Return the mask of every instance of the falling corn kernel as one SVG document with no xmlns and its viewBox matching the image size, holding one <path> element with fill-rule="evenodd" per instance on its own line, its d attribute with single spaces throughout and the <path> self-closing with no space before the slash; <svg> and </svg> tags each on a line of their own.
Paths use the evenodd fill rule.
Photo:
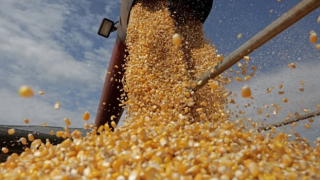
<svg viewBox="0 0 320 180">
<path fill-rule="evenodd" d="M 57 131 L 56 133 L 56 137 L 58 137 L 58 138 L 63 136 L 64 134 L 64 132 L 62 131 Z"/>
<path fill-rule="evenodd" d="M 209 84 L 210 87 L 212 91 L 215 91 L 218 87 L 219 85 L 217 81 L 213 81 L 213 82 Z"/>
<path fill-rule="evenodd" d="M 242 38 L 242 34 L 240 32 L 237 37 L 238 39 Z"/>
<path fill-rule="evenodd" d="M 246 81 L 249 81 L 251 77 L 252 76 L 247 76 L 243 79 Z"/>
<path fill-rule="evenodd" d="M 310 125 L 308 123 L 303 126 L 307 129 L 310 129 Z"/>
<path fill-rule="evenodd" d="M 55 134 L 53 130 L 51 130 L 50 133 L 50 135 L 54 135 Z"/>
<path fill-rule="evenodd" d="M 250 59 L 250 57 L 248 56 L 244 56 L 243 59 L 247 61 L 251 60 Z"/>
<path fill-rule="evenodd" d="M 27 142 L 26 138 L 23 137 L 19 139 L 19 143 L 20 142 L 24 145 L 28 144 L 27 143 Z"/>
<path fill-rule="evenodd" d="M 224 59 L 222 55 L 219 54 L 215 57 L 217 57 L 219 61 L 223 61 L 223 59 Z"/>
<path fill-rule="evenodd" d="M 28 140 L 30 141 L 34 141 L 34 135 L 30 133 L 29 135 L 28 133 Z"/>
<path fill-rule="evenodd" d="M 64 118 L 64 119 L 66 126 L 70 126 L 71 124 L 70 120 L 68 118 Z"/>
<path fill-rule="evenodd" d="M 60 107 L 60 103 L 58 102 L 56 102 L 54 106 L 54 107 L 57 111 Z"/>
<path fill-rule="evenodd" d="M 242 97 L 245 98 L 250 98 L 251 96 L 251 90 L 249 86 L 248 85 L 244 85 L 242 88 Z"/>
<path fill-rule="evenodd" d="M 317 44 L 315 45 L 316 49 L 320 50 L 320 44 Z"/>
<path fill-rule="evenodd" d="M 88 121 L 90 118 L 90 114 L 87 110 L 83 115 L 83 118 L 82 116 L 83 120 Z"/>
<path fill-rule="evenodd" d="M 270 13 L 273 13 L 273 10 L 270 10 Z"/>
<path fill-rule="evenodd" d="M 43 91 L 39 91 L 39 95 L 44 95 L 46 93 Z"/>
<path fill-rule="evenodd" d="M 90 125 L 86 123 L 84 125 L 85 129 L 90 129 Z"/>
<path fill-rule="evenodd" d="M 236 77 L 236 79 L 238 82 L 242 82 L 244 80 L 240 77 Z"/>
<path fill-rule="evenodd" d="M 310 35 L 309 40 L 310 43 L 316 43 L 318 41 L 318 37 L 316 33 L 314 32 L 313 31 Z"/>
<path fill-rule="evenodd" d="M 20 96 L 25 98 L 29 98 L 34 96 L 34 94 L 31 88 L 27 86 L 22 86 L 21 88 L 20 86 L 19 92 Z"/>
<path fill-rule="evenodd" d="M 281 83 L 279 86 L 279 89 L 282 89 L 283 85 Z"/>
<path fill-rule="evenodd" d="M 257 67 L 253 65 L 252 64 L 251 69 L 254 71 L 258 70 L 257 69 Z"/>
<path fill-rule="evenodd" d="M 202 80 L 201 80 L 197 82 L 197 84 L 199 87 L 202 83 Z"/>
<path fill-rule="evenodd" d="M 302 111 L 306 113 L 310 112 L 309 111 L 308 109 L 304 109 L 303 107 Z"/>
<path fill-rule="evenodd" d="M 2 150 L 2 152 L 6 154 L 7 153 L 9 152 L 9 149 L 5 147 L 3 147 Z"/>
<path fill-rule="evenodd" d="M 182 39 L 180 35 L 176 33 L 176 35 L 175 33 L 172 37 L 173 43 L 175 45 L 180 45 L 182 43 Z"/>
<path fill-rule="evenodd" d="M 288 99 L 287 98 L 283 98 L 283 102 L 287 103 L 288 101 Z"/>
<path fill-rule="evenodd" d="M 9 135 L 11 135 L 15 134 L 15 129 L 9 129 L 8 132 Z"/>
<path fill-rule="evenodd" d="M 48 124 L 44 123 L 43 122 L 42 127 L 44 127 Z"/>
<path fill-rule="evenodd" d="M 27 119 L 24 119 L 24 122 L 27 124 L 29 124 L 30 120 L 29 122 L 29 119 L 25 118 Z"/>
<path fill-rule="evenodd" d="M 262 108 L 258 108 L 258 114 L 261 115 L 262 115 L 263 111 Z"/>
<path fill-rule="evenodd" d="M 112 121 L 111 124 L 112 127 L 115 128 L 116 128 L 117 125 L 116 125 L 115 121 Z"/>
<path fill-rule="evenodd" d="M 295 69 L 296 67 L 295 63 L 290 63 L 289 62 L 288 67 L 291 68 Z"/>
<path fill-rule="evenodd" d="M 320 14 L 317 20 L 318 23 L 320 23 Z"/>
</svg>

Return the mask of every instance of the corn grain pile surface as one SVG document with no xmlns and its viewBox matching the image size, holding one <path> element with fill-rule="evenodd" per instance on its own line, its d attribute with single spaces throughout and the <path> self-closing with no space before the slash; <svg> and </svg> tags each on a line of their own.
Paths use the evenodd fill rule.
<svg viewBox="0 0 320 180">
<path fill-rule="evenodd" d="M 128 106 L 129 118 L 123 127 L 110 131 L 108 125 L 92 130 L 91 134 L 81 135 L 79 131 L 75 131 L 70 134 L 66 131 L 64 136 L 71 138 L 56 146 L 46 142 L 32 139 L 31 146 L 20 155 L 14 154 L 9 157 L 6 162 L 0 165 L 0 179 L 51 179 L 55 180 L 88 179 L 106 179 L 129 180 L 142 179 L 149 180 L 156 179 L 197 180 L 286 179 L 320 179 L 320 152 L 320 138 L 316 147 L 310 147 L 306 142 L 288 141 L 288 134 L 279 133 L 274 139 L 268 133 L 265 137 L 253 130 L 245 131 L 242 122 L 229 122 L 229 113 L 222 110 L 227 106 L 225 85 L 226 81 L 223 77 L 219 77 L 195 93 L 188 91 L 187 88 L 198 76 L 221 60 L 216 54 L 216 50 L 205 40 L 201 23 L 182 15 L 175 21 L 168 10 L 166 2 L 159 1 L 149 4 L 139 3 L 132 9 L 130 19 L 127 41 L 129 54 L 127 58 L 124 91 L 128 93 L 128 99 L 123 99 L 123 103 Z"/>
</svg>

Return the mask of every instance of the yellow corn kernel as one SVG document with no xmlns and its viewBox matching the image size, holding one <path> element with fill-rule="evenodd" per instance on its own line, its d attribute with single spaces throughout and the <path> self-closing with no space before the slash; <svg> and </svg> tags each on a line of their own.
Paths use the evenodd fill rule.
<svg viewBox="0 0 320 180">
<path fill-rule="evenodd" d="M 179 45 L 182 43 L 182 39 L 180 35 L 176 33 L 176 35 L 175 33 L 172 37 L 172 40 L 173 44 L 178 46 Z"/>
<path fill-rule="evenodd" d="M 9 135 L 11 135 L 15 134 L 15 129 L 9 129 L 8 132 Z"/>
<path fill-rule="evenodd" d="M 52 129 L 50 132 L 50 135 L 54 135 L 54 131 Z"/>
<path fill-rule="evenodd" d="M 71 124 L 70 120 L 68 118 L 64 118 L 64 119 L 66 126 L 70 126 Z"/>
<path fill-rule="evenodd" d="M 284 97 L 283 102 L 287 103 L 289 101 L 287 100 L 289 99 L 285 98 Z"/>
<path fill-rule="evenodd" d="M 242 88 L 242 97 L 245 98 L 250 98 L 251 96 L 251 90 L 249 86 L 248 85 L 244 85 Z"/>
<path fill-rule="evenodd" d="M 188 98 L 192 97 L 191 96 L 190 92 L 188 90 L 186 93 L 185 91 L 185 96 Z"/>
<path fill-rule="evenodd" d="M 201 102 L 201 106 L 207 107 L 207 103 L 205 102 Z"/>
<path fill-rule="evenodd" d="M 57 111 L 60 107 L 60 103 L 58 102 L 56 102 L 54 106 L 54 107 Z"/>
<path fill-rule="evenodd" d="M 83 120 L 88 121 L 90 118 L 90 114 L 87 110 L 83 115 L 83 118 L 82 116 Z"/>
<path fill-rule="evenodd" d="M 318 23 L 320 23 L 320 14 L 317 20 Z"/>
<path fill-rule="evenodd" d="M 34 94 L 31 88 L 27 86 L 22 86 L 21 88 L 20 86 L 19 92 L 20 96 L 25 98 L 29 98 L 34 96 Z"/>
<path fill-rule="evenodd" d="M 316 33 L 314 32 L 313 31 L 310 35 L 309 40 L 310 43 L 316 43 L 318 41 L 318 37 Z"/>
<path fill-rule="evenodd" d="M 247 168 L 248 168 L 250 172 L 253 177 L 257 177 L 259 175 L 259 171 L 258 164 L 257 165 L 254 161 L 250 160 L 246 160 L 244 163 Z"/>
<path fill-rule="evenodd" d="M 104 126 L 102 124 L 98 129 L 99 134 L 100 133 L 104 130 Z"/>
<path fill-rule="evenodd" d="M 251 59 L 249 58 L 251 57 L 247 56 L 242 57 L 245 59 L 243 60 L 249 61 Z"/>
<path fill-rule="evenodd" d="M 219 61 L 223 61 L 223 59 L 224 59 L 222 55 L 219 54 L 216 56 Z"/>
<path fill-rule="evenodd" d="M 3 147 L 2 150 L 2 152 L 6 154 L 7 153 L 9 152 L 9 149 L 5 147 Z"/>
<path fill-rule="evenodd" d="M 20 142 L 24 145 L 28 144 L 27 143 L 27 142 L 26 138 L 23 137 L 19 139 L 19 143 Z"/>
<path fill-rule="evenodd" d="M 198 87 L 199 86 L 203 83 L 202 82 L 201 80 L 197 82 Z"/>
<path fill-rule="evenodd" d="M 306 113 L 310 112 L 309 111 L 308 109 L 303 108 L 302 111 Z"/>
<path fill-rule="evenodd" d="M 238 39 L 242 38 L 242 34 L 240 32 L 237 37 Z"/>
<path fill-rule="evenodd" d="M 85 129 L 90 129 L 90 125 L 86 123 L 84 125 Z"/>
<path fill-rule="evenodd" d="M 289 155 L 285 154 L 281 156 L 281 161 L 285 166 L 290 167 L 293 162 L 293 160 Z"/>
<path fill-rule="evenodd" d="M 46 125 L 46 123 L 44 123 L 43 122 L 42 127 L 45 127 Z"/>
<path fill-rule="evenodd" d="M 113 122 L 112 120 L 111 125 L 113 128 L 116 128 L 117 125 L 114 120 Z"/>
<path fill-rule="evenodd" d="M 44 95 L 46 93 L 43 91 L 39 91 L 39 95 Z"/>
<path fill-rule="evenodd" d="M 289 63 L 288 66 L 290 68 L 291 68 L 295 69 L 296 67 L 297 66 L 293 63 Z"/>
<path fill-rule="evenodd" d="M 249 81 L 251 77 L 252 76 L 247 76 L 243 79 L 246 81 Z"/>
<path fill-rule="evenodd" d="M 24 119 L 24 122 L 27 124 L 29 124 L 30 120 L 29 122 L 29 119 L 25 118 L 27 119 Z"/>
<path fill-rule="evenodd" d="M 30 141 L 34 141 L 34 138 L 33 134 L 29 133 L 31 134 L 28 134 L 28 140 Z"/>
<path fill-rule="evenodd" d="M 60 143 L 61 147 L 67 148 L 72 146 L 71 145 L 72 143 L 70 139 L 68 139 L 64 140 L 61 144 Z"/>
<path fill-rule="evenodd" d="M 315 45 L 316 49 L 320 50 L 320 44 L 317 44 Z"/>
<path fill-rule="evenodd" d="M 112 168 L 113 168 L 115 172 L 120 172 L 121 167 L 125 165 L 125 162 L 123 158 L 119 158 L 115 160 L 112 164 Z"/>
<path fill-rule="evenodd" d="M 307 129 L 310 129 L 310 125 L 308 123 L 303 126 Z"/>
<path fill-rule="evenodd" d="M 217 81 L 213 81 L 213 82 L 209 84 L 212 91 L 214 91 L 218 88 L 218 84 L 219 85 Z"/>
<path fill-rule="evenodd" d="M 63 136 L 64 134 L 64 132 L 62 131 L 58 131 L 57 130 L 56 135 L 58 138 Z"/>
<path fill-rule="evenodd" d="M 138 134 L 140 136 L 138 136 L 141 141 L 145 141 L 149 139 L 148 138 L 146 131 L 143 129 L 141 129 Z"/>
<path fill-rule="evenodd" d="M 158 174 L 158 170 L 153 167 L 147 167 L 145 172 L 145 176 L 146 180 L 151 180 L 155 179 L 156 175 Z"/>
<path fill-rule="evenodd" d="M 236 77 L 236 81 L 241 82 L 244 80 L 240 77 Z"/>
</svg>

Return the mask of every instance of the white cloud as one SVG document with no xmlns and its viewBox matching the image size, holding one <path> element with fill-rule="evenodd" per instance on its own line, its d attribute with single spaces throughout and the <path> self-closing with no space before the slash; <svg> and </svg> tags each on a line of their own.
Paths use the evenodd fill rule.
<svg viewBox="0 0 320 180">
<path fill-rule="evenodd" d="M 15 125 L 22 124 L 24 118 L 29 118 L 33 124 L 39 125 L 45 122 L 49 125 L 64 126 L 63 118 L 68 116 L 73 123 L 73 127 L 82 127 L 83 123 L 81 119 L 82 113 L 87 110 L 91 112 L 92 116 L 90 123 L 94 121 L 95 115 L 104 81 L 104 74 L 103 70 L 107 69 L 114 39 L 103 39 L 96 34 L 101 20 L 105 15 L 92 10 L 91 2 L 82 0 L 76 3 L 65 1 L 42 1 L 38 0 L 12 1 L 0 0 L 0 40 L 1 44 L 0 49 L 0 100 L 0 110 L 2 115 L 0 119 L 0 124 L 8 124 Z M 37 96 L 31 99 L 23 99 L 18 96 L 18 88 L 23 85 L 30 85 L 36 94 L 40 90 L 47 91 L 44 96 Z M 119 6 L 119 2 L 104 4 L 111 10 Z M 52 107 L 55 102 L 61 102 L 61 109 L 57 111 Z M 79 101 L 79 105 L 75 104 Z"/>
</svg>

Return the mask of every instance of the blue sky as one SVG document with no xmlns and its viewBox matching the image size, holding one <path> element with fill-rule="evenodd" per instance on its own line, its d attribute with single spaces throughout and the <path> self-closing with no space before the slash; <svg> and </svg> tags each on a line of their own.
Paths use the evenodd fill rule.
<svg viewBox="0 0 320 180">
<path fill-rule="evenodd" d="M 97 31 L 102 18 L 107 17 L 114 20 L 118 20 L 120 9 L 120 0 L 98 0 L 94 1 L 80 0 L 75 3 L 69 0 L 59 0 L 55 1 L 43 0 L 0 0 L 0 76 L 0 124 L 22 125 L 24 118 L 30 118 L 30 124 L 40 125 L 44 122 L 52 126 L 64 126 L 63 118 L 68 117 L 72 123 L 72 127 L 82 127 L 84 123 L 81 118 L 84 111 L 89 111 L 92 115 L 89 121 L 93 123 L 110 58 L 116 34 L 114 32 L 108 40 L 97 35 Z M 250 65 L 258 66 L 255 77 L 246 83 L 252 87 L 254 98 L 254 107 L 261 107 L 266 104 L 276 103 L 282 107 L 278 115 L 267 118 L 266 123 L 282 120 L 286 117 L 288 112 L 293 113 L 297 111 L 302 114 L 302 108 L 316 110 L 316 105 L 320 103 L 318 76 L 320 50 L 315 49 L 308 41 L 310 31 L 314 29 L 320 36 L 320 25 L 316 22 L 320 12 L 320 8 L 312 13 L 250 55 L 251 59 Z M 226 56 L 296 4 L 301 0 L 283 0 L 279 2 L 275 0 L 215 0 L 212 11 L 204 26 L 206 35 L 222 54 Z M 40 90 L 47 92 L 42 96 L 37 95 L 31 99 L 20 98 L 17 92 L 21 85 L 30 85 L 36 93 Z M 251 101 L 237 98 L 238 105 L 247 111 L 246 115 L 258 121 L 266 118 L 258 116 L 254 108 L 243 108 L 242 105 Z M 319 123 L 314 122 L 311 131 L 305 131 L 302 123 L 298 124 L 296 131 L 307 134 L 319 129 Z M 228 87 L 231 91 L 238 93 L 245 82 L 233 82 Z M 279 84 L 283 84 L 284 95 L 279 97 L 277 88 Z M 298 90 L 301 80 L 305 80 L 304 93 Z M 298 64 L 296 69 L 289 69 L 286 65 L 293 62 Z M 272 93 L 267 94 L 265 89 L 272 86 L 277 87 Z M 61 108 L 57 111 L 53 107 L 55 102 L 61 102 Z M 281 101 L 283 97 L 289 98 L 289 103 L 285 104 Z M 280 131 L 289 131 L 291 127 L 285 127 Z M 272 114 L 271 108 L 263 112 Z M 236 38 L 239 33 L 243 35 L 241 39 Z M 314 118 L 315 122 L 320 118 Z"/>
</svg>

